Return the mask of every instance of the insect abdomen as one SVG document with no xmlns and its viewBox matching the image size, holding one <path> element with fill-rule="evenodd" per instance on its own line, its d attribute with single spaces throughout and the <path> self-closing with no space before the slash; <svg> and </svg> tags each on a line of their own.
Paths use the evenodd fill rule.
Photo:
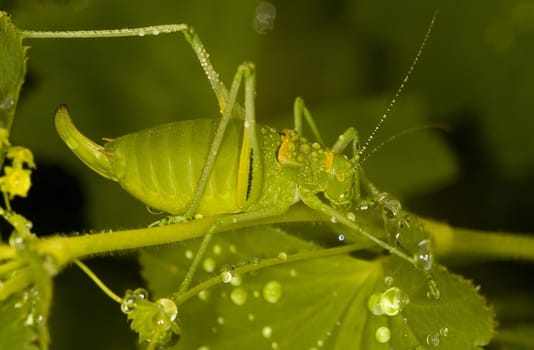
<svg viewBox="0 0 534 350">
<path fill-rule="evenodd" d="M 203 119 L 170 123 L 120 137 L 105 145 L 105 150 L 111 152 L 111 163 L 117 180 L 126 191 L 149 206 L 173 214 L 182 213 L 198 184 L 198 180 L 202 171 L 217 123 L 214 119 Z M 242 131 L 241 121 L 230 121 L 216 161 L 198 209 L 199 214 L 209 215 L 239 211 L 237 189 L 237 177 Z"/>
</svg>

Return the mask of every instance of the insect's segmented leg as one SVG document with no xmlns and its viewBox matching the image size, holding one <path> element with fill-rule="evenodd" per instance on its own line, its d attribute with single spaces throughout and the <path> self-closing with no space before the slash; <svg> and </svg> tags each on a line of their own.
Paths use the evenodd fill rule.
<svg viewBox="0 0 534 350">
<path fill-rule="evenodd" d="M 355 149 L 359 146 L 357 146 L 359 141 L 358 136 L 358 132 L 352 127 L 350 127 L 338 137 L 338 139 L 334 145 L 333 144 L 332 150 L 333 152 L 338 154 L 343 152 L 348 145 L 352 142 L 353 146 L 353 152 L 355 152 Z"/>
<path fill-rule="evenodd" d="M 228 99 L 228 91 L 224 84 L 220 80 L 209 59 L 209 56 L 194 29 L 185 24 L 171 24 L 169 25 L 163 25 L 133 28 L 98 30 L 62 31 L 42 31 L 20 30 L 20 33 L 26 38 L 68 39 L 103 38 L 141 36 L 142 37 L 146 36 L 182 32 L 186 39 L 193 49 L 204 71 L 217 98 L 221 114 L 225 110 Z"/>
<path fill-rule="evenodd" d="M 177 296 L 185 292 L 189 287 L 192 281 L 195 272 L 201 260 L 209 245 L 213 236 L 217 230 L 224 226 L 233 225 L 244 222 L 258 220 L 283 214 L 283 212 L 287 209 L 273 207 L 257 211 L 221 216 L 209 230 L 207 235 L 205 235 L 189 269 L 176 294 Z"/>
<path fill-rule="evenodd" d="M 301 193 L 301 199 L 307 206 L 315 210 L 317 210 L 333 218 L 338 222 L 346 226 L 355 232 L 364 237 L 393 254 L 405 260 L 417 268 L 418 268 L 416 261 L 405 253 L 385 242 L 372 235 L 350 220 L 344 215 L 336 209 L 321 201 L 315 194 L 309 193 Z"/>
<path fill-rule="evenodd" d="M 255 78 L 254 67 L 252 63 L 246 62 L 239 66 L 233 80 L 229 94 L 229 99 L 226 108 L 223 113 L 214 137 L 209 151 L 196 189 L 185 213 L 186 217 L 190 217 L 195 214 L 207 184 L 221 144 L 223 139 L 227 124 L 231 117 L 232 111 L 237 98 L 241 82 L 244 78 L 245 84 L 245 111 L 244 132 L 242 152 L 250 152 L 250 149 L 258 150 L 258 143 L 256 135 L 255 110 L 254 98 L 255 94 Z M 178 293 L 184 293 L 189 287 L 195 272 L 212 238 L 214 232 L 219 224 L 215 224 L 204 237 L 192 263 L 179 289 Z"/>
<path fill-rule="evenodd" d="M 313 118 L 311 114 L 305 105 L 304 100 L 300 97 L 296 97 L 294 104 L 294 127 L 297 132 L 301 135 L 303 135 L 302 122 L 302 117 L 304 116 L 313 134 L 316 139 L 320 144 L 324 144 L 323 140 Z"/>
<path fill-rule="evenodd" d="M 233 80 L 230 90 L 227 104 L 223 112 L 214 136 L 196 189 L 193 194 L 191 199 L 187 206 L 185 213 L 186 218 L 190 218 L 194 216 L 206 187 L 222 142 L 227 125 L 231 117 L 234 105 L 235 105 L 240 86 L 243 79 L 245 80 L 245 116 L 246 114 L 245 127 L 249 122 L 249 129 L 253 131 L 255 126 L 254 105 L 254 85 L 255 79 L 253 63 L 245 62 L 239 66 Z M 250 134 L 252 143 L 257 143 L 255 136 L 255 132 Z"/>
</svg>

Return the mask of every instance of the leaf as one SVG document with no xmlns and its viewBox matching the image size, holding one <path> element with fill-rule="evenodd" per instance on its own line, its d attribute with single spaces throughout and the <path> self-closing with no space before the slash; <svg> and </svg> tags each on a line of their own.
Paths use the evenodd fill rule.
<svg viewBox="0 0 534 350">
<path fill-rule="evenodd" d="M 21 87 L 24 79 L 25 71 L 25 55 L 26 49 L 22 44 L 22 37 L 12 24 L 8 16 L 5 12 L 0 11 L 0 105 L 0 128 L 6 129 L 9 133 L 12 123 Z"/>
<path fill-rule="evenodd" d="M 36 335 L 33 329 L 25 324 L 27 321 L 30 314 L 30 304 L 23 301 L 23 297 L 19 295 L 15 295 L 0 303 L 0 349 L 34 350 L 39 349 L 33 342 Z"/>
<path fill-rule="evenodd" d="M 394 257 L 388 257 L 369 262 L 346 254 L 288 263 L 232 278 L 231 283 L 218 285 L 178 306 L 183 331 L 181 339 L 173 349 L 197 349 L 203 347 L 220 350 L 240 348 L 269 349 L 351 349 L 407 349 L 439 343 L 439 349 L 476 349 L 490 341 L 493 325 L 493 314 L 471 284 L 439 267 L 433 269 L 432 274 L 440 294 L 439 300 L 428 296 L 429 284 L 426 275 Z M 224 269 L 248 261 L 256 264 L 259 259 L 306 251 L 320 251 L 319 247 L 271 227 L 259 227 L 217 236 L 204 259 L 196 280 L 201 281 L 217 275 L 220 267 Z M 169 295 L 176 291 L 196 247 L 191 244 L 181 244 L 144 252 L 141 256 L 143 274 L 153 292 L 160 296 Z M 375 316 L 368 307 L 371 296 L 390 296 L 396 289 L 410 300 L 399 313 L 391 316 Z M 376 333 L 381 327 L 387 327 L 391 334 L 388 342 L 378 343 Z"/>
</svg>

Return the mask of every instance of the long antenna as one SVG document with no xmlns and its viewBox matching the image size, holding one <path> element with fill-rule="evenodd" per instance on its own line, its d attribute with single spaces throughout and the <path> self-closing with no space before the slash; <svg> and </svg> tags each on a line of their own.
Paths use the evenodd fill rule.
<svg viewBox="0 0 534 350">
<path fill-rule="evenodd" d="M 363 154 L 381 127 L 384 122 L 388 117 L 393 107 L 396 103 L 398 98 L 403 90 L 405 86 L 412 74 L 414 69 L 417 64 L 430 35 L 437 16 L 438 11 L 436 10 L 429 25 L 425 35 L 417 53 L 408 71 L 389 105 L 366 141 L 364 145 L 359 152 L 359 157 Z"/>
</svg>

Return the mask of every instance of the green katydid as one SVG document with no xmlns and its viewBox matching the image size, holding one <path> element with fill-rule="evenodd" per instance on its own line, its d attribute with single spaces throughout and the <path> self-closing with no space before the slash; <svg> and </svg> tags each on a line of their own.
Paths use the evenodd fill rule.
<svg viewBox="0 0 534 350">
<path fill-rule="evenodd" d="M 417 63 L 435 20 L 434 16 L 411 66 L 389 106 L 364 146 L 360 150 L 358 134 L 353 127 L 343 132 L 332 147 L 325 147 L 315 122 L 301 98 L 296 99 L 294 107 L 294 128 L 279 132 L 269 127 L 256 125 L 254 105 L 255 85 L 254 64 L 246 62 L 239 66 L 229 89 L 220 80 L 210 61 L 202 43 L 192 28 L 184 24 L 113 30 L 50 32 L 22 31 L 27 38 L 90 38 L 155 35 L 162 33 L 182 32 L 194 50 L 217 98 L 222 118 L 176 122 L 144 130 L 117 138 L 101 146 L 88 139 L 76 129 L 65 106 L 61 106 L 56 113 L 55 122 L 58 133 L 72 151 L 88 166 L 100 175 L 118 182 L 125 190 L 148 206 L 172 214 L 158 224 L 166 224 L 199 217 L 224 214 L 208 232 L 195 261 L 198 262 L 212 235 L 220 225 L 281 215 L 297 202 L 301 201 L 310 208 L 329 216 L 335 221 L 422 270 L 429 271 L 433 265 L 427 239 L 420 241 L 420 252 L 407 252 L 396 244 L 383 241 L 365 230 L 357 222 L 357 212 L 371 206 L 383 210 L 386 230 L 398 230 L 401 219 L 399 202 L 389 194 L 380 192 L 365 176 L 360 160 L 363 153 L 390 111 Z M 303 136 L 303 120 L 308 124 L 317 141 L 312 143 Z M 242 107 L 236 101 L 242 83 L 244 83 L 244 102 Z M 353 155 L 349 157 L 343 153 L 351 145 Z M 181 289 L 188 288 L 185 281 Z M 194 261 L 190 274 L 195 270 Z"/>
</svg>

